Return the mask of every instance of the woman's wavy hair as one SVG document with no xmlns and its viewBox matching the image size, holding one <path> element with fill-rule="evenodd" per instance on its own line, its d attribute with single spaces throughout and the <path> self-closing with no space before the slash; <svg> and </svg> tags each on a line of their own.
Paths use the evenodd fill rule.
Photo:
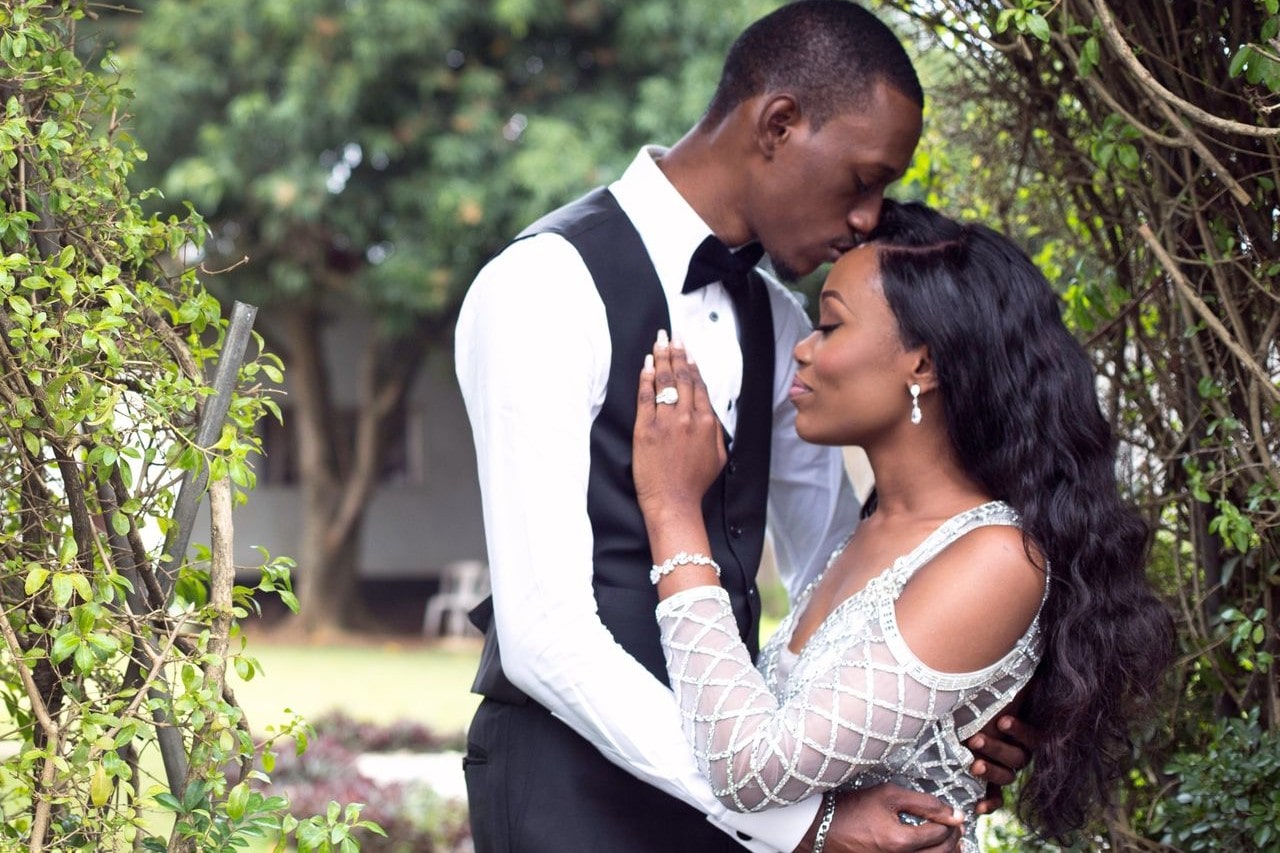
<svg viewBox="0 0 1280 853">
<path fill-rule="evenodd" d="M 1063 839 L 1086 823 L 1096 806 L 1106 803 L 1129 754 L 1129 730 L 1137 711 L 1150 710 L 1174 651 L 1171 613 L 1155 596 L 1144 575 L 1150 532 L 1143 519 L 1120 499 L 1115 472 L 1116 450 L 1110 426 L 1099 406 L 1094 369 L 1087 354 L 1062 323 L 1059 298 L 1026 254 L 1005 237 L 982 225 L 958 223 L 921 204 L 887 202 L 871 239 L 876 242 L 883 290 L 907 348 L 927 345 L 936 372 L 948 433 L 964 469 L 988 492 L 1020 512 L 1025 539 L 1046 558 L 1051 570 L 1050 593 L 1040 617 L 1045 651 L 1021 714 L 1041 735 L 1019 805 L 1023 816 L 1043 837 Z"/>
</svg>

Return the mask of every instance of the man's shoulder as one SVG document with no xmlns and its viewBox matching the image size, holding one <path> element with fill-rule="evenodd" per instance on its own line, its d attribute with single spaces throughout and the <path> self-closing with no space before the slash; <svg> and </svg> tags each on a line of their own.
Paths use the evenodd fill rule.
<svg viewBox="0 0 1280 853">
<path fill-rule="evenodd" d="M 554 233 L 570 238 L 620 217 L 625 218 L 625 214 L 607 187 L 597 187 L 580 197 L 546 214 L 524 229 L 514 240 L 518 241 L 542 233 Z"/>
</svg>

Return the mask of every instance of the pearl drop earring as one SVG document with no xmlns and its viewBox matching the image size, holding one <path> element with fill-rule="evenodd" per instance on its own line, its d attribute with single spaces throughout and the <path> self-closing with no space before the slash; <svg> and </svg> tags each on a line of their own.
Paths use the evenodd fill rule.
<svg viewBox="0 0 1280 853">
<path fill-rule="evenodd" d="M 912 403 L 910 417 L 911 422 L 917 425 L 921 423 L 922 415 L 919 404 L 920 385 L 913 383 L 909 388 L 912 399 Z"/>
</svg>

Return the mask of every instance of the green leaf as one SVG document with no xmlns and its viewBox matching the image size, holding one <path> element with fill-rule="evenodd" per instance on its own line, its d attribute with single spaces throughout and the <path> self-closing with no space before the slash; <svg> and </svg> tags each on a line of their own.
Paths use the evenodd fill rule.
<svg viewBox="0 0 1280 853">
<path fill-rule="evenodd" d="M 49 570 L 37 564 L 32 567 L 28 572 L 24 587 L 25 594 L 29 596 L 33 595 L 41 589 L 50 575 Z"/>
<path fill-rule="evenodd" d="M 90 795 L 91 801 L 95 807 L 102 808 L 108 803 L 114 790 L 114 784 L 104 765 L 100 763 L 95 767 L 90 784 Z"/>
<path fill-rule="evenodd" d="M 74 589 L 84 601 L 88 602 L 93 600 L 93 590 L 88 578 L 81 574 L 75 573 L 70 575 L 70 581 Z"/>
<path fill-rule="evenodd" d="M 73 656 L 75 669 L 81 673 L 87 673 L 92 670 L 96 662 L 96 657 L 91 648 L 87 644 L 81 643 L 76 648 Z"/>
<path fill-rule="evenodd" d="M 1117 159 L 1124 168 L 1132 170 L 1137 168 L 1139 164 L 1139 155 L 1135 146 L 1127 143 L 1117 144 L 1116 151 Z"/>
<path fill-rule="evenodd" d="M 1029 32 L 1035 37 L 1041 41 L 1047 43 L 1050 39 L 1050 25 L 1046 18 L 1038 13 L 1034 12 L 1027 16 L 1026 22 L 1026 26 Z"/>
<path fill-rule="evenodd" d="M 229 817 L 237 821 L 243 820 L 250 793 L 249 786 L 242 781 L 233 788 L 227 798 L 226 809 Z"/>
<path fill-rule="evenodd" d="M 57 607 L 65 607 L 70 600 L 74 590 L 72 584 L 71 576 L 64 572 L 57 572 L 52 575 L 52 583 L 51 581 L 54 602 Z"/>
<path fill-rule="evenodd" d="M 130 530 L 130 522 L 128 517 L 123 512 L 112 512 L 111 519 L 112 529 L 120 536 L 126 536 Z"/>
<path fill-rule="evenodd" d="M 1092 66 L 1096 66 L 1100 59 L 1100 44 L 1096 36 L 1091 35 L 1083 44 L 1081 52 L 1082 58 L 1087 60 Z"/>
<path fill-rule="evenodd" d="M 55 663 L 61 663 L 78 649 L 81 643 L 80 637 L 73 632 L 67 631 L 56 638 L 50 651 L 50 659 Z"/>
<path fill-rule="evenodd" d="M 255 673 L 255 669 L 251 662 L 242 656 L 236 656 L 233 663 L 236 674 L 243 681 L 247 682 L 251 680 Z"/>
<path fill-rule="evenodd" d="M 163 809 L 179 813 L 183 811 L 182 807 L 177 798 L 168 792 L 160 792 L 155 795 L 154 799 L 157 804 Z"/>
<path fill-rule="evenodd" d="M 88 644 L 101 659 L 105 660 L 119 650 L 119 641 L 113 637 L 98 633 L 94 633 L 87 636 Z"/>
<path fill-rule="evenodd" d="M 75 560 L 79 552 L 79 547 L 74 537 L 70 535 L 64 535 L 60 544 L 58 558 L 60 566 L 65 567 Z"/>
<path fill-rule="evenodd" d="M 1237 51 L 1230 62 L 1228 72 L 1230 77 L 1234 78 L 1239 76 L 1252 54 L 1252 50 L 1249 45 L 1245 45 Z"/>
</svg>

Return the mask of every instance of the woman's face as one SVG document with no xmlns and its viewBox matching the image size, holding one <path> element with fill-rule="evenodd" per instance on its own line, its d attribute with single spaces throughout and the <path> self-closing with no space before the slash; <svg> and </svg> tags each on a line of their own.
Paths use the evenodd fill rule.
<svg viewBox="0 0 1280 853">
<path fill-rule="evenodd" d="M 873 244 L 847 252 L 832 268 L 820 296 L 819 322 L 814 332 L 795 347 L 794 354 L 799 367 L 789 395 L 797 410 L 796 429 L 801 438 L 816 444 L 867 446 L 892 431 L 910 426 L 911 397 L 909 389 L 914 371 L 925 351 L 923 346 L 906 351 L 901 341 L 896 320 L 881 289 L 877 251 Z"/>
</svg>

